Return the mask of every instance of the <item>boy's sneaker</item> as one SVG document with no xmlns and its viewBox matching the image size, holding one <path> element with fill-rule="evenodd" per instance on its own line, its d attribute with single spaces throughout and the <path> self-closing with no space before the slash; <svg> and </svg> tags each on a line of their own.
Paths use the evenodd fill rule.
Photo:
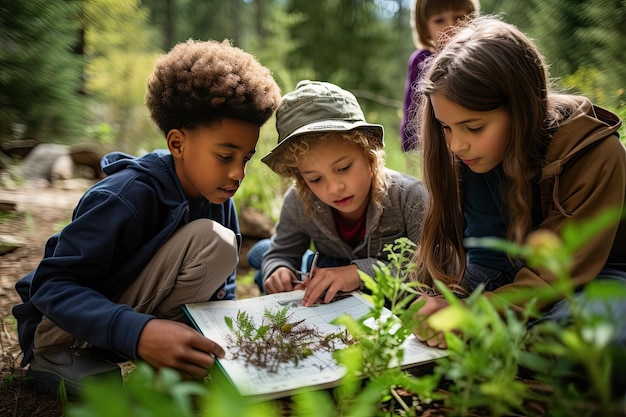
<svg viewBox="0 0 626 417">
<path fill-rule="evenodd" d="M 91 377 L 102 377 L 119 378 L 120 386 L 122 382 L 121 368 L 115 363 L 104 358 L 97 349 L 92 348 L 80 349 L 68 348 L 54 353 L 43 355 L 33 354 L 27 374 L 36 391 L 43 393 L 57 393 L 61 382 L 63 379 L 68 397 L 77 398 L 84 386 L 84 379 Z"/>
</svg>

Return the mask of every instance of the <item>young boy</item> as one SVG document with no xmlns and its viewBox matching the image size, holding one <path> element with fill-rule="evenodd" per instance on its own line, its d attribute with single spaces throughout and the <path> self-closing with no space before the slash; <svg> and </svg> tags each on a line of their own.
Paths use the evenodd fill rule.
<svg viewBox="0 0 626 417">
<path fill-rule="evenodd" d="M 176 46 L 158 59 L 147 86 L 146 103 L 152 118 L 166 137 L 168 151 L 155 151 L 137 158 L 119 152 L 103 157 L 102 166 L 107 177 L 87 191 L 74 210 L 72 222 L 47 242 L 41 264 L 15 285 L 24 303 L 14 307 L 13 314 L 17 318 L 20 344 L 24 354 L 22 366 L 30 365 L 28 370 L 36 389 L 47 392 L 56 391 L 62 378 L 70 395 L 77 396 L 84 377 L 102 374 L 120 374 L 117 362 L 140 359 L 157 368 L 173 368 L 188 378 L 202 378 L 217 357 L 225 355 L 222 348 L 187 325 L 180 306 L 191 302 L 234 298 L 234 271 L 238 258 L 240 238 L 238 220 L 232 198 L 245 174 L 245 165 L 254 154 L 261 126 L 270 118 L 280 102 L 280 91 L 270 72 L 250 55 L 227 42 L 189 40 Z"/>
</svg>

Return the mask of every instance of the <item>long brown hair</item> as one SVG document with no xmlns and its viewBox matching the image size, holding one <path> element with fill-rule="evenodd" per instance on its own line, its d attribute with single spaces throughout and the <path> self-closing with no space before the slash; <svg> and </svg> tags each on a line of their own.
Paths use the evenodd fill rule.
<svg viewBox="0 0 626 417">
<path fill-rule="evenodd" d="M 463 243 L 463 174 L 466 167 L 449 151 L 441 126 L 434 114 L 429 97 L 434 94 L 440 94 L 463 107 L 475 111 L 489 111 L 501 108 L 507 111 L 511 118 L 510 144 L 505 153 L 502 165 L 508 186 L 505 196 L 505 203 L 509 211 L 508 238 L 520 243 L 531 228 L 532 194 L 530 179 L 539 172 L 547 139 L 546 128 L 549 118 L 548 100 L 549 80 L 546 62 L 536 45 L 517 28 L 494 16 L 484 16 L 465 22 L 450 38 L 441 41 L 441 46 L 419 86 L 425 98 L 419 115 L 423 147 L 424 171 L 423 178 L 431 199 L 425 218 L 420 248 L 416 255 L 416 279 L 430 285 L 435 278 L 449 285 L 460 282 L 466 264 Z"/>
</svg>

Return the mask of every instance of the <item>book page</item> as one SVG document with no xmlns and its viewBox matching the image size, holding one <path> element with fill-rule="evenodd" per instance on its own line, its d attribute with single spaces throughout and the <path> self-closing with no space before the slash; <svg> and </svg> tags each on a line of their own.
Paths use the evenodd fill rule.
<svg viewBox="0 0 626 417">
<path fill-rule="evenodd" d="M 245 357 L 235 358 L 230 350 L 238 348 L 231 345 L 233 336 L 223 317 L 230 316 L 235 323 L 238 312 L 245 311 L 254 321 L 256 326 L 260 325 L 266 309 L 273 312 L 289 306 L 290 322 L 303 320 L 307 327 L 314 327 L 324 334 L 337 333 L 345 328 L 329 323 L 336 318 L 347 314 L 357 319 L 368 313 L 371 307 L 370 303 L 356 292 L 347 297 L 328 304 L 319 304 L 309 307 L 302 307 L 301 302 L 305 291 L 299 290 L 234 301 L 221 301 L 187 304 L 185 310 L 201 333 L 221 345 L 227 352 L 226 358 L 215 360 L 243 396 L 256 396 L 265 399 L 279 398 L 288 395 L 297 389 L 306 387 L 325 388 L 337 385 L 346 372 L 334 359 L 331 351 L 315 350 L 311 356 L 293 362 L 280 364 L 275 373 L 246 363 Z M 405 364 L 430 361 L 446 353 L 422 344 L 413 337 L 405 343 Z"/>
</svg>

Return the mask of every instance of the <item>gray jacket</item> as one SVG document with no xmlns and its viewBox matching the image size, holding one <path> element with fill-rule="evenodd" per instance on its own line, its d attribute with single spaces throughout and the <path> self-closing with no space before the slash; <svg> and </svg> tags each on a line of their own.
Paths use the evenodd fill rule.
<svg viewBox="0 0 626 417">
<path fill-rule="evenodd" d="M 303 203 L 294 188 L 290 188 L 285 195 L 275 235 L 271 238 L 271 247 L 264 257 L 261 270 L 264 282 L 278 267 L 287 267 L 294 271 L 300 269 L 302 256 L 312 243 L 319 252 L 321 257 L 325 255 L 345 259 L 370 276 L 374 276 L 373 266 L 378 260 L 385 261 L 384 247 L 401 237 L 406 237 L 417 244 L 421 235 L 423 217 L 427 200 L 427 192 L 423 183 L 416 178 L 387 169 L 388 187 L 386 195 L 383 199 L 381 209 L 371 202 L 368 208 L 365 235 L 362 241 L 354 248 L 342 241 L 336 228 L 330 207 L 316 199 L 313 217 L 306 213 Z"/>
</svg>

